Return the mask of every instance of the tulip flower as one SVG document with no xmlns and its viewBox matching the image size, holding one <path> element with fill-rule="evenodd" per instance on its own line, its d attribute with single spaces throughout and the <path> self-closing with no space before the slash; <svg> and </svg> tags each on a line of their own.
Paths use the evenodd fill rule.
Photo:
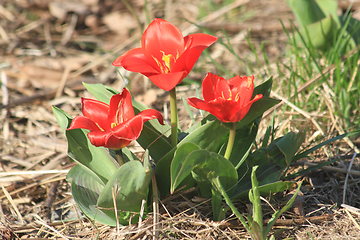
<svg viewBox="0 0 360 240">
<path fill-rule="evenodd" d="M 263 97 L 260 93 L 251 100 L 253 94 L 254 86 L 253 82 L 254 80 L 254 76 L 249 77 L 245 76 L 242 77 L 238 76 L 232 78 L 227 81 L 223 78 L 213 74 L 209 73 L 208 74 L 203 81 L 202 88 L 204 100 L 202 100 L 195 98 L 189 98 L 188 103 L 194 107 L 200 109 L 207 111 L 223 122 L 237 122 L 244 118 L 244 117 L 248 112 L 252 104 Z"/>
<path fill-rule="evenodd" d="M 122 149 L 138 138 L 143 128 L 144 122 L 156 118 L 163 125 L 163 116 L 157 110 L 151 109 L 144 110 L 135 116 L 135 115 L 131 100 L 131 96 L 128 90 L 124 89 L 122 92 L 113 96 L 110 101 L 110 105 L 93 99 L 82 98 L 82 110 L 83 116 L 76 116 L 67 130 L 83 128 L 91 131 L 87 135 L 91 143 L 97 147 L 101 146 L 112 149 Z"/>
<path fill-rule="evenodd" d="M 154 19 L 145 31 L 141 40 L 141 47 L 130 50 L 119 57 L 113 62 L 113 66 L 121 66 L 130 71 L 135 72 L 139 72 L 149 78 L 155 85 L 164 90 L 168 91 L 172 89 L 184 79 L 189 73 L 202 52 L 206 48 L 215 42 L 217 38 L 210 35 L 201 33 L 193 34 L 184 37 L 179 29 L 170 23 L 162 19 Z"/>
</svg>

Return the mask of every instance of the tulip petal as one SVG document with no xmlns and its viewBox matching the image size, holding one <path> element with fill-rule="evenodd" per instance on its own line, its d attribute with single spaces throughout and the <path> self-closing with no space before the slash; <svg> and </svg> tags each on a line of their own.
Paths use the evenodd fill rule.
<svg viewBox="0 0 360 240">
<path fill-rule="evenodd" d="M 187 72 L 183 72 L 185 71 L 181 72 L 173 72 L 166 74 L 160 74 L 149 76 L 149 79 L 157 86 L 162 89 L 166 91 L 168 91 L 172 89 L 179 83 L 182 81 L 183 77 L 187 75 Z"/>
<path fill-rule="evenodd" d="M 156 69 L 154 69 L 148 61 L 143 52 L 142 48 L 136 48 L 130 50 L 126 52 L 115 60 L 112 64 L 114 66 L 121 66 L 125 68 L 126 70 L 134 72 L 139 72 L 147 76 L 147 75 L 152 74 L 158 73 L 157 66 L 155 65 Z"/>
<path fill-rule="evenodd" d="M 210 112 L 210 109 L 207 103 L 204 101 L 200 99 L 196 98 L 188 98 L 187 101 L 189 104 L 195 108 Z"/>
<path fill-rule="evenodd" d="M 105 103 L 96 100 L 84 98 L 81 99 L 82 105 L 82 114 L 98 124 L 103 130 L 108 130 L 110 125 L 109 124 L 107 120 L 108 118 L 109 109 L 109 105 Z"/>
<path fill-rule="evenodd" d="M 125 87 L 122 92 L 122 93 L 114 95 L 112 97 L 110 101 L 110 108 L 108 117 L 108 121 L 110 124 L 113 123 L 122 123 L 126 121 L 127 121 L 135 116 L 134 110 L 132 104 L 131 96 L 129 92 Z"/>
<path fill-rule="evenodd" d="M 112 149 L 120 149 L 128 145 L 131 141 L 127 141 L 122 139 L 119 139 L 113 136 L 111 132 L 107 131 L 106 132 L 102 131 L 98 131 L 96 132 L 91 132 L 87 134 L 88 137 L 91 143 L 92 144 L 97 147 L 101 147 L 101 146 Z"/>
<path fill-rule="evenodd" d="M 189 73 L 200 56 L 204 49 L 208 47 L 212 44 L 217 40 L 217 38 L 213 36 L 206 34 L 198 33 L 196 34 L 191 34 L 187 36 L 184 38 L 185 46 L 185 50 L 181 55 L 174 65 L 173 67 L 173 71 L 178 71 L 185 70 Z"/>
<path fill-rule="evenodd" d="M 254 82 L 254 76 L 251 76 L 247 77 L 245 76 L 241 78 L 237 84 L 238 84 L 238 88 L 235 90 L 234 88 L 234 94 L 239 94 L 240 99 L 239 100 L 240 106 L 243 106 L 248 103 L 251 99 L 253 93 L 254 87 L 253 80 Z"/>
<path fill-rule="evenodd" d="M 203 99 L 204 97 L 205 102 L 208 102 L 213 100 L 216 98 L 215 93 L 215 87 L 220 78 L 220 77 L 209 72 L 205 78 L 204 79 L 202 85 Z"/>
<path fill-rule="evenodd" d="M 245 116 L 249 111 L 253 103 L 257 101 L 263 97 L 263 95 L 262 94 L 258 94 L 250 101 L 243 106 L 242 107 L 236 114 L 232 115 L 230 119 L 231 122 L 237 122 L 244 118 Z"/>
<path fill-rule="evenodd" d="M 121 124 L 111 130 L 113 135 L 117 138 L 125 140 L 130 141 L 136 140 L 140 135 L 141 132 L 143 128 L 143 117 L 138 115 L 128 121 Z"/>
<path fill-rule="evenodd" d="M 78 129 L 82 128 L 83 129 L 87 129 L 91 131 L 101 131 L 101 130 L 96 123 L 92 121 L 92 120 L 87 117 L 83 116 L 76 116 L 72 121 L 70 127 L 66 130 Z"/>
<path fill-rule="evenodd" d="M 163 54 L 168 55 L 170 54 L 174 57 L 183 53 L 184 49 L 184 39 L 182 34 L 180 30 L 172 24 L 162 19 L 157 18 L 153 20 L 145 31 L 142 37 L 141 43 L 143 52 L 148 61 L 153 63 L 151 65 L 155 68 L 157 64 L 154 59 L 155 57 L 158 61 L 162 61 Z"/>
<path fill-rule="evenodd" d="M 225 122 L 230 122 L 231 116 L 235 114 L 240 109 L 240 105 L 236 102 L 232 100 L 226 100 L 221 97 L 219 97 L 214 100 L 207 103 L 210 110 L 209 111 L 212 115 L 216 116 L 220 121 Z"/>
<path fill-rule="evenodd" d="M 158 120 L 160 124 L 164 125 L 163 117 L 161 113 L 158 111 L 154 109 L 146 109 L 139 113 L 137 116 L 141 116 L 143 120 L 143 122 L 145 122 L 149 120 L 156 119 Z"/>
</svg>

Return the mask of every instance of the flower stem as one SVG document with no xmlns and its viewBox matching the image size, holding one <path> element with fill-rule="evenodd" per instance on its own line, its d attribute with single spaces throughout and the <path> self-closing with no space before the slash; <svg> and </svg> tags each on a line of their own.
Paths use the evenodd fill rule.
<svg viewBox="0 0 360 240">
<path fill-rule="evenodd" d="M 226 150 L 224 157 L 229 160 L 233 147 L 234 142 L 236 133 L 236 123 L 232 123 L 229 135 L 228 142 Z"/>
<path fill-rule="evenodd" d="M 211 177 L 210 180 L 212 184 L 216 189 L 217 191 L 221 193 L 221 194 L 224 198 L 227 204 L 230 208 L 234 214 L 240 221 L 248 232 L 250 233 L 250 229 L 248 225 L 245 220 L 237 209 L 234 205 L 223 187 L 220 182 L 219 177 Z"/>
<path fill-rule="evenodd" d="M 176 90 L 174 87 L 173 89 L 169 91 L 170 95 L 170 102 L 171 120 L 171 143 L 174 148 L 177 145 L 178 141 L 177 131 L 178 119 L 177 103 L 176 98 Z"/>
<path fill-rule="evenodd" d="M 122 166 L 124 163 L 122 149 L 116 149 L 115 151 L 117 158 L 117 160 L 120 166 Z"/>
</svg>

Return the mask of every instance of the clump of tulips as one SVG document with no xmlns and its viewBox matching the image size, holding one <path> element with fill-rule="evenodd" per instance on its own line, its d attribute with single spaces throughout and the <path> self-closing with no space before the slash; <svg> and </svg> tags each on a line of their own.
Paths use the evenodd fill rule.
<svg viewBox="0 0 360 240">
<path fill-rule="evenodd" d="M 187 103 L 195 108 L 211 113 L 189 129 L 183 130 L 178 127 L 176 88 L 189 73 L 204 49 L 215 43 L 217 38 L 208 34 L 196 33 L 184 37 L 178 28 L 163 19 L 155 19 L 144 32 L 141 41 L 141 47 L 129 50 L 115 60 L 112 65 L 134 72 L 138 72 L 146 76 L 158 87 L 169 92 L 171 112 L 171 126 L 164 123 L 163 116 L 157 110 L 151 109 L 133 100 L 128 89 L 124 88 L 120 92 L 100 84 L 84 84 L 97 100 L 82 98 L 82 116 L 77 116 L 73 119 L 61 109 L 54 107 L 54 113 L 68 140 L 68 151 L 71 158 L 78 163 L 68 174 L 67 179 L 71 184 L 72 195 L 80 208 L 89 219 L 112 226 L 133 223 L 145 216 L 148 211 L 152 195 L 167 196 L 180 188 L 185 189 L 196 186 L 199 195 L 212 199 L 213 220 L 223 220 L 226 216 L 226 209 L 222 203 L 223 199 L 250 233 L 258 239 L 265 238 L 276 218 L 292 204 L 293 198 L 285 208 L 275 213 L 267 228 L 263 228 L 260 195 L 279 192 L 293 188 L 294 182 L 281 180 L 290 164 L 314 150 L 296 154 L 304 139 L 305 134 L 290 132 L 284 136 L 267 143 L 273 133 L 269 127 L 261 147 L 254 147 L 260 120 L 263 113 L 280 101 L 269 97 L 272 84 L 272 77 L 254 88 L 254 76 L 235 76 L 228 80 L 209 72 L 202 83 L 203 99 L 189 98 Z M 253 216 L 245 220 L 232 203 L 232 199 L 248 197 L 253 202 Z M 146 150 L 143 159 L 138 159 L 127 147 L 132 141 L 136 141 Z M 141 211 L 143 205 L 146 211 Z"/>
</svg>

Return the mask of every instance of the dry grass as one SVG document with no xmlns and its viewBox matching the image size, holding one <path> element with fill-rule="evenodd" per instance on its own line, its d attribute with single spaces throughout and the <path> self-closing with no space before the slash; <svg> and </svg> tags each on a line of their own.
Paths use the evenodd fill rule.
<svg viewBox="0 0 360 240">
<path fill-rule="evenodd" d="M 110 63 L 114 58 L 132 47 L 137 46 L 141 32 L 135 18 L 131 15 L 122 2 L 79 0 L 70 7 L 63 1 L 58 4 L 50 0 L 18 1 L 0 0 L 0 43 L 1 117 L 0 190 L 0 232 L 2 239 L 152 239 L 154 233 L 151 213 L 140 225 L 131 225 L 120 229 L 91 223 L 83 216 L 72 199 L 68 183 L 64 180 L 67 172 L 74 164 L 68 158 L 66 140 L 51 111 L 51 106 L 56 105 L 74 116 L 80 113 L 80 97 L 89 96 L 80 82 L 101 83 L 120 89 L 124 84 Z M 306 159 L 293 166 L 292 172 L 335 157 L 340 160 L 329 168 L 323 168 L 295 180 L 304 180 L 303 195 L 298 199 L 296 207 L 288 212 L 277 222 L 274 232 L 279 240 L 288 237 L 299 239 L 359 239 L 359 175 L 359 157 L 353 158 L 353 149 L 360 145 L 358 140 L 345 139 L 323 148 L 315 153 L 312 159 Z M 294 19 L 284 1 L 237 0 L 230 5 L 215 11 L 200 20 L 201 24 L 214 31 L 221 37 L 221 26 L 228 32 L 234 49 L 247 64 L 256 66 L 256 59 L 245 38 L 249 37 L 261 56 L 260 42 L 266 40 L 266 50 L 272 63 L 283 54 L 287 40 L 278 18 L 289 28 L 289 19 Z M 194 189 L 160 200 L 159 239 L 245 239 L 250 237 L 232 215 L 222 222 L 211 221 L 211 205 L 208 200 L 198 198 Z M 307 126 L 308 133 L 305 145 L 311 144 L 323 133 L 330 138 L 344 131 L 334 115 L 330 91 L 318 94 L 329 107 L 327 112 L 309 112 L 290 105 L 290 111 L 283 112 L 277 107 L 276 118 L 279 135 Z M 147 7 L 150 17 L 164 17 L 171 21 L 187 34 L 198 30 L 184 19 L 194 22 L 198 21 L 200 1 L 151 1 Z M 130 79 L 132 93 L 136 99 L 163 112 L 167 116 L 167 93 L 155 88 L 140 75 L 121 72 Z M 225 48 L 218 44 L 211 48 L 211 56 L 232 72 L 242 76 L 246 71 Z M 289 193 L 280 193 L 267 198 L 271 206 L 264 202 L 264 217 L 269 219 L 274 209 L 280 209 Z M 217 69 L 202 57 L 195 66 L 202 71 L 193 71 L 188 77 L 199 82 L 208 71 L 216 73 Z M 144 1 L 130 1 L 141 23 L 145 21 Z M 191 124 L 179 98 L 181 125 L 186 128 Z M 258 85 L 268 76 L 267 69 L 256 69 L 255 77 Z M 195 85 L 178 89 L 183 97 L 194 96 Z M 283 104 L 287 104 L 284 89 L 275 88 L 272 95 L 276 98 L 283 98 Z M 240 201 L 235 203 L 246 216 L 249 202 Z M 269 111 L 259 132 L 264 132 L 273 112 Z M 141 155 L 143 150 L 134 144 L 133 150 Z M 340 1 L 342 9 L 348 6 L 347 1 Z M 274 76 L 275 80 L 282 81 L 283 76 Z M 316 84 L 317 76 L 308 81 Z M 355 2 L 354 9 L 358 9 L 359 4 Z M 214 1 L 219 4 L 225 1 Z"/>
</svg>

